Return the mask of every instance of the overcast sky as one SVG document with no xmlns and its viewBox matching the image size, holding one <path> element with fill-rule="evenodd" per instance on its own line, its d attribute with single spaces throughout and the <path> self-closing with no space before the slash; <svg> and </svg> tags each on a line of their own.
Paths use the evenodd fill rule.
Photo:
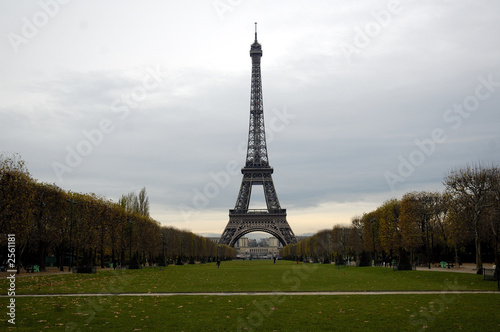
<svg viewBox="0 0 500 332">
<path fill-rule="evenodd" d="M 33 177 L 71 191 L 101 195 L 116 200 L 123 194 L 146 187 L 151 202 L 151 216 L 163 224 L 202 233 L 221 233 L 228 222 L 228 210 L 234 207 L 242 177 L 240 170 L 245 160 L 249 115 L 251 64 L 249 50 L 254 38 L 254 22 L 258 22 L 258 38 L 264 52 L 261 62 L 268 153 L 278 197 L 294 233 L 301 234 L 349 223 L 352 217 L 373 210 L 386 200 L 414 190 L 443 190 L 442 180 L 450 170 L 474 162 L 497 163 L 500 159 L 500 1 L 237 1 L 233 0 L 207 1 L 102 1 L 56 0 L 22 1 L 0 1 L 0 153 L 20 153 Z M 263 193 L 254 189 L 251 207 L 262 207 Z"/>
</svg>

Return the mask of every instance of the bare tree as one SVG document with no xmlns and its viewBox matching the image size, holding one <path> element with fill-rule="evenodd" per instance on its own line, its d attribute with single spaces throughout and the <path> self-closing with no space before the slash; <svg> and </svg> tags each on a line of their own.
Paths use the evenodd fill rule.
<svg viewBox="0 0 500 332">
<path fill-rule="evenodd" d="M 488 210 L 487 217 L 487 223 L 491 232 L 491 236 L 493 239 L 493 243 L 495 262 L 495 264 L 498 268 L 500 261 L 499 255 L 500 245 L 500 167 L 495 167 L 491 169 L 492 190 L 490 198 L 493 204 Z"/>
<path fill-rule="evenodd" d="M 476 254 L 476 269 L 482 269 L 483 265 L 481 253 L 481 246 L 482 234 L 485 226 L 484 219 L 484 215 L 487 209 L 493 207 L 493 202 L 492 198 L 494 191 L 496 181 L 495 176 L 498 172 L 498 167 L 486 168 L 479 164 L 467 166 L 463 168 L 451 171 L 449 175 L 445 177 L 444 182 L 447 192 L 456 200 L 463 203 L 459 205 L 455 204 L 454 206 L 472 212 L 464 215 L 469 216 L 465 222 L 469 223 L 473 229 L 474 235 Z"/>
<path fill-rule="evenodd" d="M 351 225 L 352 225 L 351 229 L 349 242 L 351 246 L 353 251 L 358 255 L 360 255 L 363 249 L 363 226 L 362 217 L 360 216 L 356 216 L 351 219 Z"/>
<path fill-rule="evenodd" d="M 147 196 L 146 189 L 144 186 L 140 191 L 138 197 L 138 210 L 139 214 L 145 217 L 149 217 L 149 197 Z"/>
<path fill-rule="evenodd" d="M 149 217 L 149 198 L 146 191 L 146 189 L 144 186 L 140 191 L 138 195 L 134 192 L 131 192 L 127 194 L 122 195 L 118 202 L 120 206 L 124 208 L 126 212 L 132 214 L 136 213 L 144 217 Z"/>
</svg>

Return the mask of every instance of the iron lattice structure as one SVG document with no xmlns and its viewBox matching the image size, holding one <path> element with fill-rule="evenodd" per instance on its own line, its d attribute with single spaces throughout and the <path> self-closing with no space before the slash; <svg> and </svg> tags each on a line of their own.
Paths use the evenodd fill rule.
<svg viewBox="0 0 500 332">
<path fill-rule="evenodd" d="M 260 64 L 263 50 L 257 40 L 257 30 L 255 30 L 255 42 L 251 45 L 250 54 L 252 63 L 250 114 L 248 145 L 245 165 L 242 169 L 243 178 L 234 209 L 229 210 L 229 221 L 218 243 L 234 246 L 239 239 L 246 234 L 257 231 L 263 231 L 276 237 L 283 246 L 297 242 L 296 238 L 286 219 L 286 209 L 281 208 L 272 178 L 273 169 L 269 164 L 266 141 L 262 91 L 261 71 Z M 253 185 L 263 186 L 267 210 L 249 210 L 249 204 Z"/>
</svg>

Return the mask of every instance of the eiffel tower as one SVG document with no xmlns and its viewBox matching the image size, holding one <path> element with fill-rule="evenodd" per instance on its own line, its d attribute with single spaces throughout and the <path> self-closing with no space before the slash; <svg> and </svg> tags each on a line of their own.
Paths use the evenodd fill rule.
<svg viewBox="0 0 500 332">
<path fill-rule="evenodd" d="M 262 55 L 262 49 L 257 40 L 257 23 L 255 23 L 255 40 L 250 49 L 250 55 L 252 62 L 250 117 L 248 143 L 245 167 L 242 168 L 243 178 L 234 209 L 229 210 L 229 221 L 218 243 L 234 247 L 239 238 L 248 233 L 259 231 L 269 233 L 278 239 L 283 246 L 297 242 L 296 238 L 286 219 L 286 209 L 281 208 L 272 178 L 273 168 L 269 166 L 265 133 L 262 88 L 260 63 Z M 267 209 L 257 210 L 248 209 L 253 186 L 263 186 Z"/>
</svg>

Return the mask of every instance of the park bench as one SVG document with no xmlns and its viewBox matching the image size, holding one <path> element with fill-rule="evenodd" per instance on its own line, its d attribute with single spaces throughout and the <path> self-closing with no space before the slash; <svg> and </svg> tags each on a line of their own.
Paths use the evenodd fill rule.
<svg viewBox="0 0 500 332">
<path fill-rule="evenodd" d="M 346 266 L 346 265 L 344 261 L 340 262 L 335 262 L 335 267 L 338 269 L 347 267 Z"/>
<path fill-rule="evenodd" d="M 456 265 L 452 262 L 448 262 L 442 261 L 440 262 L 441 268 L 452 268 Z"/>
<path fill-rule="evenodd" d="M 27 265 L 25 268 L 26 272 L 29 273 L 40 272 L 39 266 L 37 265 Z"/>
<path fill-rule="evenodd" d="M 83 273 L 94 274 L 98 271 L 97 270 L 96 266 L 83 266 L 81 267 L 75 267 L 77 268 L 73 269 L 73 272 L 79 273 Z"/>
<path fill-rule="evenodd" d="M 356 267 L 371 267 L 372 265 L 371 261 L 357 261 L 356 263 Z"/>
<path fill-rule="evenodd" d="M 412 270 L 416 270 L 416 265 L 406 264 L 408 265 L 393 265 L 393 271 L 403 271 Z"/>
<path fill-rule="evenodd" d="M 498 274 L 496 271 L 496 269 L 489 269 L 483 268 L 483 280 L 488 280 L 497 281 L 498 275 Z"/>
</svg>

